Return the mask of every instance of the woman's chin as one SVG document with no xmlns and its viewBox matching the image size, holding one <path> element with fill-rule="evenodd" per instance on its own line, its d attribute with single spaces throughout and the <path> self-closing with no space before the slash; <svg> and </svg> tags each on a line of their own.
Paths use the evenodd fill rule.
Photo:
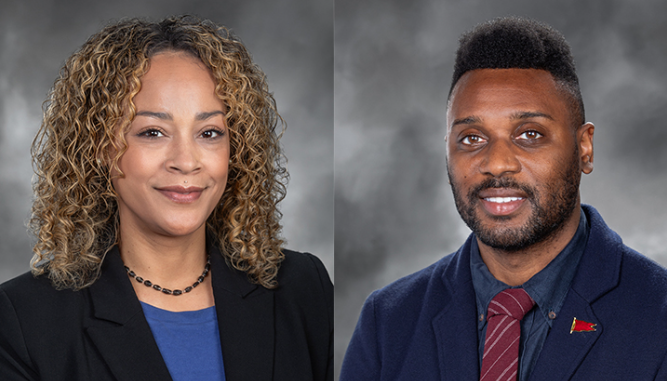
<svg viewBox="0 0 667 381">
<path fill-rule="evenodd" d="M 184 238 L 199 234 L 203 231 L 204 225 L 194 227 L 188 226 L 178 227 L 174 227 L 166 230 L 164 235 L 169 237 L 176 238 Z"/>
<path fill-rule="evenodd" d="M 188 223 L 187 221 L 177 221 L 167 222 L 157 225 L 152 231 L 157 235 L 163 236 L 166 238 L 186 238 L 191 236 L 200 234 L 205 231 L 206 221 L 193 221 Z"/>
</svg>

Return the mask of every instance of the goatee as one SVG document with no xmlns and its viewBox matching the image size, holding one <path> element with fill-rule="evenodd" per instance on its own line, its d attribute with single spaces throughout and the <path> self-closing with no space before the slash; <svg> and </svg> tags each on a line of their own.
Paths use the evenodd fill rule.
<svg viewBox="0 0 667 381">
<path fill-rule="evenodd" d="M 509 252 L 521 250 L 548 239 L 555 233 L 563 228 L 564 224 L 572 215 L 577 204 L 579 187 L 581 177 L 578 158 L 578 149 L 576 149 L 572 158 L 560 173 L 555 174 L 553 180 L 543 185 L 540 190 L 535 187 L 520 183 L 510 176 L 496 178 L 490 177 L 474 187 L 465 196 L 460 193 L 448 170 L 449 178 L 458 212 L 464 221 L 482 243 L 491 247 Z M 527 201 L 531 203 L 532 209 L 531 215 L 526 223 L 518 227 L 509 227 L 503 226 L 503 222 L 511 220 L 511 216 L 486 216 L 494 221 L 490 224 L 486 225 L 482 223 L 479 213 L 481 200 L 479 196 L 480 191 L 490 188 L 500 188 L 520 190 L 527 195 Z"/>
</svg>

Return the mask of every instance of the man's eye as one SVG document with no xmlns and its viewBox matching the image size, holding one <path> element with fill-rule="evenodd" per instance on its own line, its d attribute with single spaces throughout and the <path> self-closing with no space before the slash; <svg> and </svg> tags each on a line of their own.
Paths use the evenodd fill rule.
<svg viewBox="0 0 667 381">
<path fill-rule="evenodd" d="M 527 131 L 525 132 L 524 132 L 518 136 L 519 139 L 530 140 L 535 140 L 540 138 L 544 136 L 540 133 L 536 131 Z"/>
<path fill-rule="evenodd" d="M 477 135 L 469 135 L 464 137 L 461 141 L 462 144 L 467 145 L 474 145 L 483 142 L 483 138 Z"/>
</svg>

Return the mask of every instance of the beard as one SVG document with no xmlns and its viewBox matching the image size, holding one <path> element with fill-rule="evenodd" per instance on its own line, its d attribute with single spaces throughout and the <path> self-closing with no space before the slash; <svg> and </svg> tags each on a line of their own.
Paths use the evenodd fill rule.
<svg viewBox="0 0 667 381">
<path fill-rule="evenodd" d="M 466 224 L 474 233 L 479 240 L 487 246 L 509 252 L 518 251 L 547 240 L 564 227 L 565 222 L 571 217 L 577 204 L 580 180 L 579 153 L 577 147 L 573 156 L 564 168 L 539 188 L 516 182 L 512 177 L 489 178 L 471 189 L 467 195 L 463 195 L 448 170 L 449 178 L 458 212 Z M 479 194 L 482 190 L 490 188 L 507 188 L 521 190 L 527 195 L 527 201 L 531 203 L 532 211 L 526 223 L 518 227 L 504 226 L 504 222 L 510 221 L 513 217 L 507 216 L 492 216 L 493 223 L 489 226 L 482 223 L 477 206 L 481 203 Z"/>
</svg>

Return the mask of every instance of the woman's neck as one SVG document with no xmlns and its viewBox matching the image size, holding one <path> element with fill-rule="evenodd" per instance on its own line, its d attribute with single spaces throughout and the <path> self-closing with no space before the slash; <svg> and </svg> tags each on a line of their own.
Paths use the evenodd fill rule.
<svg viewBox="0 0 667 381">
<path fill-rule="evenodd" d="M 206 245 L 205 226 L 188 236 L 176 237 L 170 237 L 154 234 L 139 233 L 139 230 L 129 228 L 124 230 L 121 223 L 120 236 L 120 254 L 125 266 L 129 267 L 137 276 L 163 288 L 184 290 L 185 288 L 193 285 L 201 275 L 206 265 L 207 252 Z M 211 283 L 211 274 L 209 273 L 201 284 L 194 288 L 189 292 L 178 296 L 165 294 L 143 284 L 131 278 L 132 284 L 139 300 L 159 308 L 175 311 L 197 310 L 214 305 Z"/>
</svg>

